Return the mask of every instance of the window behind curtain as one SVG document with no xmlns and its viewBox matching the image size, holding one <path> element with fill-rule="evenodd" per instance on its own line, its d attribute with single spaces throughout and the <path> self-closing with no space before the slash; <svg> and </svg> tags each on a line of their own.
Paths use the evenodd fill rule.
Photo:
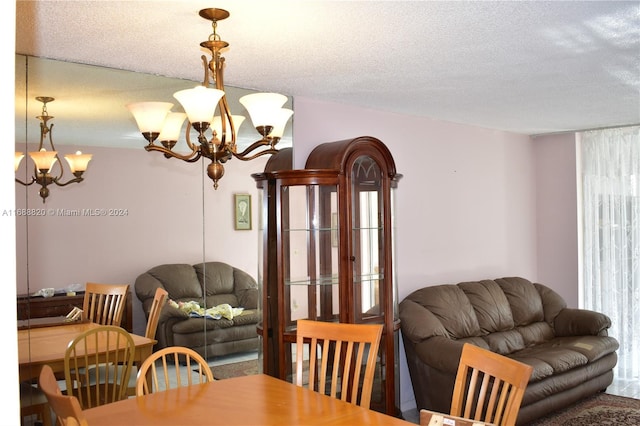
<svg viewBox="0 0 640 426">
<path fill-rule="evenodd" d="M 582 132 L 578 138 L 581 155 L 582 201 L 582 307 L 605 313 L 612 319 L 612 325 L 609 334 L 620 341 L 619 359 L 615 374 L 618 379 L 638 380 L 640 376 L 640 126 Z"/>
</svg>

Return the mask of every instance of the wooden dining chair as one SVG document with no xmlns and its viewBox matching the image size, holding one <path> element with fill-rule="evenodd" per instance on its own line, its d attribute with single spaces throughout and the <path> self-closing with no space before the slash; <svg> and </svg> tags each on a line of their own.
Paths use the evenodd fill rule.
<svg viewBox="0 0 640 426">
<path fill-rule="evenodd" d="M 303 372 L 303 365 L 305 352 L 304 348 L 305 344 L 309 343 L 309 370 L 307 387 L 312 390 L 359 405 L 365 408 L 369 408 L 370 404 L 379 346 L 382 332 L 382 325 L 336 323 L 319 321 L 297 320 L 296 355 L 296 385 L 304 387 Z M 320 346 L 321 352 L 317 352 Z"/>
<path fill-rule="evenodd" d="M 128 385 L 135 354 L 135 344 L 130 334 L 125 330 L 116 326 L 100 326 L 83 333 L 70 342 L 66 350 L 64 361 L 66 388 L 67 394 L 77 397 L 82 408 L 86 409 L 126 398 Z M 104 366 L 116 366 L 119 368 L 108 368 Z"/>
<path fill-rule="evenodd" d="M 522 400 L 533 369 L 531 366 L 474 345 L 465 343 L 463 347 L 455 382 L 450 413 L 452 415 L 502 426 L 510 426 L 515 424 Z"/>
<path fill-rule="evenodd" d="M 83 318 L 87 319 L 92 322 L 103 325 L 111 325 L 120 326 L 126 303 L 126 298 L 129 287 L 129 284 L 101 284 L 89 282 L 86 285 L 83 303 Z"/>
<path fill-rule="evenodd" d="M 157 288 L 149 311 L 145 335 L 148 339 L 155 339 L 159 318 L 163 307 L 166 303 L 168 296 L 168 292 L 162 288 Z M 127 396 L 132 396 L 136 395 L 137 366 L 134 364 L 131 371 L 129 383 L 127 391 Z"/>
<path fill-rule="evenodd" d="M 151 339 L 155 339 L 155 337 L 159 320 L 160 314 L 164 305 L 165 305 L 168 297 L 168 293 L 165 289 L 158 287 L 156 290 L 149 312 L 148 316 L 146 329 L 145 333 L 145 337 Z"/>
<path fill-rule="evenodd" d="M 87 422 L 82 412 L 82 409 L 78 400 L 76 397 L 62 394 L 62 393 L 52 369 L 49 365 L 44 365 L 41 370 L 38 382 L 39 387 L 45 395 L 49 404 L 56 416 L 58 426 L 87 426 Z"/>
<path fill-rule="evenodd" d="M 211 369 L 204 358 L 191 348 L 176 346 L 164 348 L 154 353 L 143 362 L 137 374 L 136 387 L 136 395 L 140 396 L 155 392 L 162 391 L 175 387 L 190 386 L 194 384 L 203 383 L 214 380 Z M 173 369 L 169 368 L 172 364 L 176 367 Z"/>
</svg>

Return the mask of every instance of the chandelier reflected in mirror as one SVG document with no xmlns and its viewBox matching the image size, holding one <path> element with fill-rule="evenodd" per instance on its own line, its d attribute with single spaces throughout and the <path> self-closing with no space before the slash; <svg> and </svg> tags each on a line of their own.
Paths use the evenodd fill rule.
<svg viewBox="0 0 640 426">
<path fill-rule="evenodd" d="M 43 103 L 41 115 L 36 117 L 40 120 L 40 139 L 37 151 L 29 152 L 29 156 L 34 163 L 34 170 L 33 174 L 27 183 L 15 177 L 15 181 L 25 186 L 29 186 L 35 183 L 41 186 L 39 192 L 44 204 L 50 193 L 49 186 L 53 184 L 60 186 L 65 186 L 74 183 L 78 183 L 84 180 L 82 176 L 87 169 L 92 156 L 91 154 L 82 154 L 81 150 L 73 154 L 68 154 L 64 156 L 70 168 L 71 172 L 75 177 L 65 182 L 62 180 L 64 172 L 64 168 L 54 144 L 52 135 L 53 123 L 49 124 L 49 121 L 55 117 L 48 115 L 47 103 L 53 102 L 55 98 L 42 96 L 34 98 Z M 16 174 L 24 156 L 23 152 L 16 152 L 14 165 Z"/>
<path fill-rule="evenodd" d="M 139 130 L 147 141 L 146 150 L 163 153 L 166 158 L 175 158 L 188 162 L 196 162 L 202 157 L 209 159 L 210 163 L 207 168 L 207 173 L 213 182 L 214 189 L 218 189 L 218 182 L 224 175 L 224 164 L 233 157 L 246 161 L 278 152 L 276 146 L 283 135 L 287 123 L 294 111 L 283 107 L 287 100 L 286 96 L 275 93 L 255 93 L 240 97 L 240 103 L 245 107 L 260 138 L 239 153 L 236 143 L 239 128 L 246 117 L 231 114 L 224 90 L 223 70 L 225 60 L 220 52 L 230 45 L 221 39 L 217 32 L 217 22 L 229 18 L 229 12 L 223 9 L 209 8 L 200 10 L 199 16 L 212 22 L 212 31 L 207 41 L 200 42 L 200 46 L 210 51 L 212 57 L 208 62 L 205 54 L 201 56 L 204 69 L 204 78 L 201 85 L 174 93 L 174 97 L 181 105 L 186 113 L 170 111 L 174 105 L 168 102 L 139 102 L 126 105 L 136 120 Z M 185 136 L 189 152 L 183 154 L 173 150 L 179 138 L 185 120 L 187 120 Z M 191 128 L 197 133 L 197 141 L 191 141 Z"/>
</svg>

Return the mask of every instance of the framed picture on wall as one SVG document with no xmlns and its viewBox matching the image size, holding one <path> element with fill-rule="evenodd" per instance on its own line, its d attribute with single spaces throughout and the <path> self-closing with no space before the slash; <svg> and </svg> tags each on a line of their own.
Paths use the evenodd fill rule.
<svg viewBox="0 0 640 426">
<path fill-rule="evenodd" d="M 234 218 L 235 230 L 252 230 L 251 221 L 251 194 L 234 194 Z"/>
</svg>

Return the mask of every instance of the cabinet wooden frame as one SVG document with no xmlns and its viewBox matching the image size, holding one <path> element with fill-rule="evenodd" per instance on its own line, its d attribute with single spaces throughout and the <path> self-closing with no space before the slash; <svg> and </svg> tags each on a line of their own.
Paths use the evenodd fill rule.
<svg viewBox="0 0 640 426">
<path fill-rule="evenodd" d="M 383 333 L 379 353 L 380 369 L 376 400 L 371 401 L 371 409 L 394 415 L 399 415 L 399 369 L 398 348 L 400 323 L 397 306 L 397 286 L 394 268 L 394 193 L 401 175 L 397 174 L 393 158 L 383 142 L 371 137 L 362 137 L 353 139 L 323 144 L 316 147 L 309 156 L 304 169 L 292 170 L 266 167 L 264 173 L 254 174 L 262 207 L 261 244 L 262 257 L 259 275 L 261 323 L 257 326 L 261 339 L 261 362 L 264 373 L 289 381 L 293 379 L 292 365 L 295 358 L 292 354 L 296 339 L 296 320 L 301 319 L 347 323 L 383 324 Z"/>
</svg>

